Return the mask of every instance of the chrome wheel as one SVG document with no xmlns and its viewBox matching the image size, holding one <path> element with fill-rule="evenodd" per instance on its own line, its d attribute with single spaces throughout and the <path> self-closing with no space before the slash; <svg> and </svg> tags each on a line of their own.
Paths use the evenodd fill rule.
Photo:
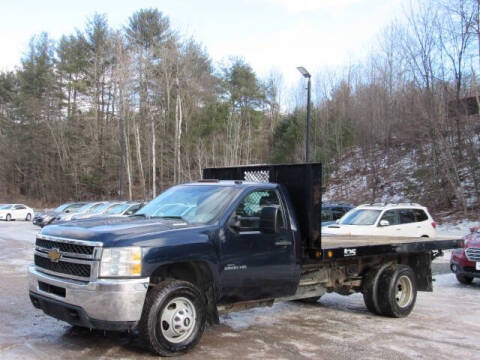
<svg viewBox="0 0 480 360">
<path fill-rule="evenodd" d="M 396 302 L 399 307 L 404 308 L 410 305 L 413 299 L 413 286 L 411 281 L 408 276 L 404 275 L 397 280 L 396 287 L 395 298 Z"/>
<path fill-rule="evenodd" d="M 192 302 L 188 299 L 184 297 L 179 297 L 171 300 L 163 310 L 161 314 L 160 323 L 160 327 L 163 335 L 169 342 L 176 343 L 180 343 L 189 337 L 193 332 L 197 318 L 195 308 Z"/>
</svg>

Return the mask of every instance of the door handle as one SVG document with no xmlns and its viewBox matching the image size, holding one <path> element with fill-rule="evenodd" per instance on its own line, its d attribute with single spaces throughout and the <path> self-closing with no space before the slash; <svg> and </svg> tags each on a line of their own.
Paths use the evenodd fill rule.
<svg viewBox="0 0 480 360">
<path fill-rule="evenodd" d="M 292 241 L 284 240 L 286 239 L 282 239 L 280 240 L 275 242 L 275 246 L 287 246 L 292 244 Z"/>
</svg>

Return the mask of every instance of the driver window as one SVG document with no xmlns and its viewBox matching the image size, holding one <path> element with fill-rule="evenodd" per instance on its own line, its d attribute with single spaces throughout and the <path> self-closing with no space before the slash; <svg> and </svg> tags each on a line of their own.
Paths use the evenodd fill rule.
<svg viewBox="0 0 480 360">
<path fill-rule="evenodd" d="M 389 221 L 389 224 L 392 225 L 397 225 L 401 222 L 399 220 L 398 211 L 396 210 L 388 210 L 390 211 L 386 211 L 382 217 L 381 220 L 385 220 Z"/>
<path fill-rule="evenodd" d="M 241 231 L 260 231 L 260 215 L 263 208 L 272 206 L 280 208 L 281 214 L 281 219 L 280 228 L 284 228 L 284 213 L 277 194 L 274 190 L 266 190 L 262 191 L 255 191 L 247 195 L 241 202 L 236 209 L 234 215 L 236 215 L 240 223 Z"/>
</svg>

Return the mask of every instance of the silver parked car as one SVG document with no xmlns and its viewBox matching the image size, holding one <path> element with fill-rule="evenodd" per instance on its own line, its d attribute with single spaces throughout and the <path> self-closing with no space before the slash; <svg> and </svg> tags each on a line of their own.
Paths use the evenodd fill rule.
<svg viewBox="0 0 480 360">
<path fill-rule="evenodd" d="M 90 202 L 88 203 L 84 203 L 80 206 L 68 209 L 68 213 L 63 213 L 58 215 L 53 222 L 55 223 L 58 222 L 69 221 L 73 219 L 74 217 L 77 218 L 80 216 L 88 215 L 97 209 L 105 204 L 105 202 Z"/>
<path fill-rule="evenodd" d="M 137 211 L 141 209 L 144 205 L 143 203 L 135 202 L 129 202 L 125 203 L 117 204 L 113 206 L 112 206 L 105 211 L 105 212 L 101 215 L 106 217 L 115 216 L 127 216 L 135 214 Z"/>
<path fill-rule="evenodd" d="M 75 215 L 72 218 L 72 220 L 84 219 L 101 216 L 107 211 L 111 208 L 122 203 L 118 202 L 105 202 L 99 205 L 87 212 Z"/>
</svg>

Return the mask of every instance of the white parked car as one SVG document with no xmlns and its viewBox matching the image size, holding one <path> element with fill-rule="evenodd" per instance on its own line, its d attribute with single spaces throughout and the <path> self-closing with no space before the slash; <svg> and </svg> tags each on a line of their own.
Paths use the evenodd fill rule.
<svg viewBox="0 0 480 360">
<path fill-rule="evenodd" d="M 398 204 L 369 204 L 361 205 L 347 212 L 337 223 L 322 227 L 322 234 L 343 235 L 361 235 L 376 236 L 409 237 L 435 237 L 436 233 L 436 224 L 429 213 L 427 208 L 418 204 L 410 203 L 402 203 Z"/>
<path fill-rule="evenodd" d="M 7 204 L 0 207 L 0 220 L 10 221 L 13 220 L 21 220 L 30 221 L 33 219 L 34 213 L 33 209 L 25 205 L 21 204 Z"/>
</svg>

